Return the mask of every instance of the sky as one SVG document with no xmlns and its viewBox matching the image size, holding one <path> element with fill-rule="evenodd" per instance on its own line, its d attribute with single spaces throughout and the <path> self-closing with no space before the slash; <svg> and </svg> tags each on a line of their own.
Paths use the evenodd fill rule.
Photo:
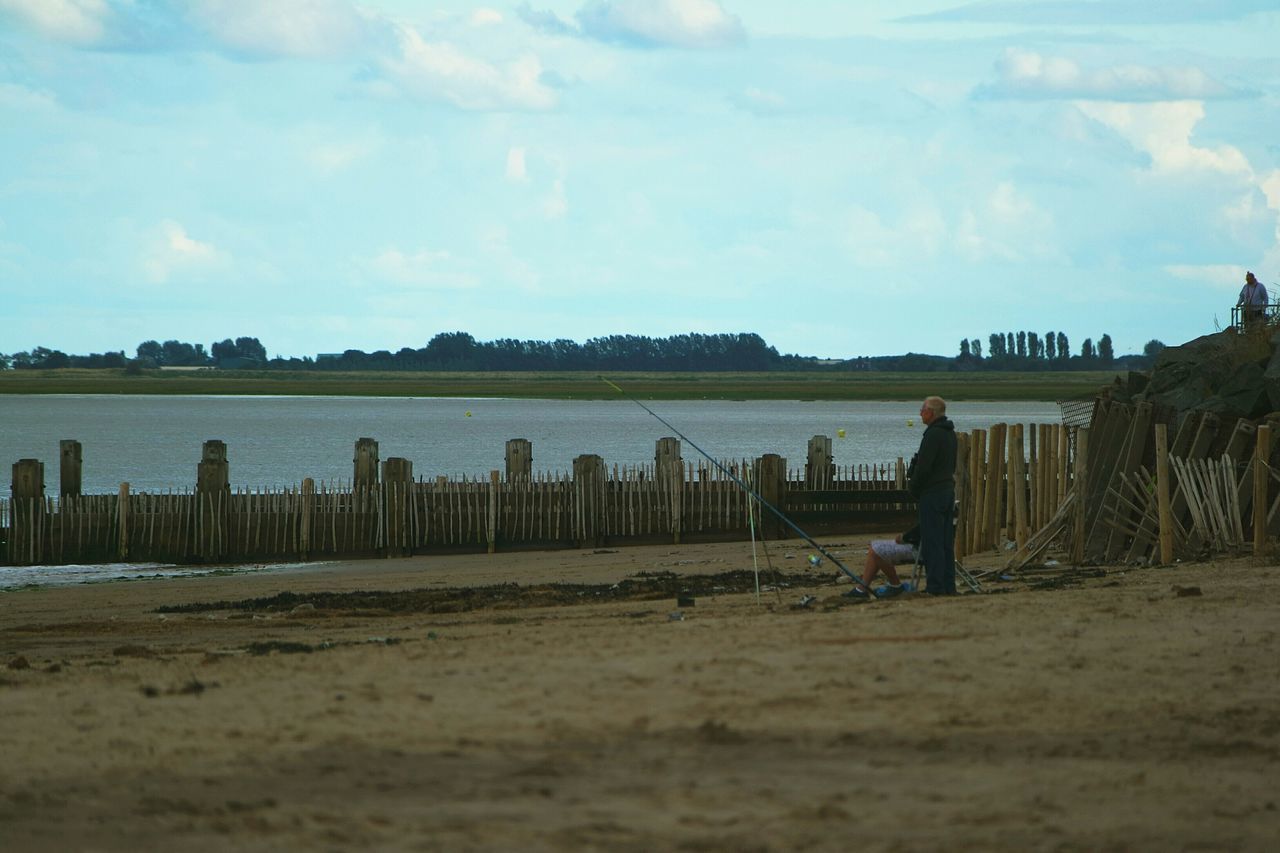
<svg viewBox="0 0 1280 853">
<path fill-rule="evenodd" d="M 782 352 L 833 358 L 920 352 L 956 355 L 960 340 L 1019 330 L 1065 332 L 1073 348 L 1110 333 L 1117 354 L 1139 352 L 1151 338 L 1173 345 L 1226 325 L 1246 270 L 1280 285 L 1280 0 L 894 0 L 546 0 L 482 4 L 429 0 L 0 0 L 0 353 L 48 347 L 74 353 L 133 350 L 145 339 L 203 342 L 257 336 L 272 357 L 423 346 L 439 332 L 467 331 L 480 340 L 755 332 Z"/>
</svg>

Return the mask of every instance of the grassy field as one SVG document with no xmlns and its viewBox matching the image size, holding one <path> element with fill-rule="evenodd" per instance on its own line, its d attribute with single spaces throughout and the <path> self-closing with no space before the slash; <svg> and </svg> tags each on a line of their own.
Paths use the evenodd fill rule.
<svg viewBox="0 0 1280 853">
<path fill-rule="evenodd" d="M 592 372 L 481 373 L 226 371 L 151 371 L 129 377 L 123 370 L 42 370 L 0 371 L 0 394 L 155 394 L 430 397 L 504 397 L 562 399 L 612 399 L 619 394 Z M 644 399 L 916 400 L 933 393 L 953 400 L 1058 400 L 1089 396 L 1114 378 L 1114 372 L 909 373 L 885 372 L 863 373 L 802 372 L 790 373 L 618 373 L 608 376 L 629 394 Z"/>
</svg>

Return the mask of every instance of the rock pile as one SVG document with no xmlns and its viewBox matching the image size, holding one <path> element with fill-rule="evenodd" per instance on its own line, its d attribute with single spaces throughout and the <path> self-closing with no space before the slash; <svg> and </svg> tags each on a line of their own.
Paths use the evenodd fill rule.
<svg viewBox="0 0 1280 853">
<path fill-rule="evenodd" d="M 1179 422 L 1189 412 L 1211 412 L 1223 418 L 1259 420 L 1272 412 L 1280 411 L 1280 330 L 1265 327 L 1242 332 L 1231 329 L 1200 337 L 1179 346 L 1166 348 L 1159 355 L 1150 373 L 1130 372 L 1127 377 L 1119 377 L 1106 392 L 1111 398 L 1125 402 L 1147 401 L 1157 406 L 1173 409 Z"/>
</svg>

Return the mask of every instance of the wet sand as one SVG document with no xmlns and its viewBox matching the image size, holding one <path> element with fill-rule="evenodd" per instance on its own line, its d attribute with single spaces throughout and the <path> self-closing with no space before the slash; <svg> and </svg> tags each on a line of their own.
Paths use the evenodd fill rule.
<svg viewBox="0 0 1280 853">
<path fill-rule="evenodd" d="M 718 575 L 752 568 L 750 545 L 731 543 L 337 563 L 285 572 L 124 582 L 0 593 L 0 840 L 5 850 L 593 850 L 1270 849 L 1280 831 L 1280 569 L 1236 559 L 1174 567 L 1028 575 L 1025 581 L 988 584 L 990 594 L 846 604 L 829 573 L 804 574 L 808 549 L 796 542 L 772 546 L 771 563 L 794 577 L 789 587 L 761 595 L 699 585 L 694 606 L 678 607 L 668 588 L 613 587 L 640 574 Z M 860 565 L 866 536 L 824 540 L 851 565 Z M 567 599 L 533 592 L 544 583 L 603 585 Z M 313 594 L 420 590 L 432 595 L 307 599 Z M 267 598 L 288 592 L 298 597 L 215 609 L 184 606 Z M 515 581 L 521 588 L 485 598 L 474 590 Z"/>
</svg>

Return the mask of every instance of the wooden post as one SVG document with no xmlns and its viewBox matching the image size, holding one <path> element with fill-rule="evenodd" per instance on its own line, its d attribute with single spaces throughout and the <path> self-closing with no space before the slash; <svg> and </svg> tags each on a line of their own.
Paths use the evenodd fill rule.
<svg viewBox="0 0 1280 853">
<path fill-rule="evenodd" d="M 1039 471 L 1042 449 L 1040 439 L 1040 430 L 1036 424 L 1028 424 L 1025 433 L 1025 441 L 1027 450 L 1026 483 L 1028 505 L 1027 516 L 1027 526 L 1032 529 L 1038 530 L 1041 524 L 1039 503 L 1040 497 L 1040 481 Z"/>
<path fill-rule="evenodd" d="M 957 436 L 957 456 L 955 470 L 956 485 L 955 493 L 959 500 L 959 515 L 954 531 L 954 554 L 957 559 L 967 556 L 967 543 L 966 528 L 972 512 L 972 503 L 970 499 L 969 467 L 970 435 L 960 432 Z"/>
<path fill-rule="evenodd" d="M 678 438 L 665 437 L 657 440 L 655 444 L 655 474 L 661 488 L 667 490 L 670 498 L 671 531 L 674 543 L 680 544 L 682 526 L 682 506 L 684 486 L 684 467 L 681 456 L 681 444 Z"/>
<path fill-rule="evenodd" d="M 379 462 L 379 450 L 378 443 L 374 438 L 362 437 L 355 442 L 353 465 L 353 489 L 372 488 L 378 484 Z"/>
<path fill-rule="evenodd" d="M 1076 441 L 1075 478 L 1074 487 L 1076 500 L 1074 511 L 1072 544 L 1073 548 L 1073 562 L 1078 566 L 1084 561 L 1088 491 L 1089 487 L 1087 473 L 1089 428 L 1078 428 Z"/>
<path fill-rule="evenodd" d="M 1257 427 L 1254 461 L 1253 532 L 1253 552 L 1255 561 L 1261 561 L 1265 556 L 1267 533 L 1268 488 L 1270 483 L 1271 426 L 1268 422 Z"/>
<path fill-rule="evenodd" d="M 756 466 L 758 472 L 757 483 L 757 492 L 761 498 L 779 510 L 785 512 L 786 472 L 786 459 L 776 454 L 766 454 L 758 458 Z M 782 538 L 782 524 L 776 514 L 760 506 L 758 514 L 760 528 L 763 536 L 772 539 Z"/>
<path fill-rule="evenodd" d="M 530 479 L 532 474 L 532 446 L 529 440 L 521 438 L 507 440 L 505 447 L 505 463 L 506 477 L 509 483 L 518 478 L 526 480 Z"/>
<path fill-rule="evenodd" d="M 986 491 L 985 484 L 987 431 L 982 429 L 973 429 L 970 450 L 970 470 L 972 511 L 967 522 L 968 547 L 966 552 L 973 554 L 983 550 L 983 532 L 985 528 L 985 515 Z"/>
<path fill-rule="evenodd" d="M 490 484 L 488 496 L 487 550 L 489 554 L 495 554 L 499 519 L 498 511 L 500 492 L 500 472 L 495 469 L 490 471 Z"/>
<path fill-rule="evenodd" d="M 78 440 L 62 439 L 60 443 L 60 496 L 65 497 L 79 497 L 82 493 L 82 445 Z"/>
<path fill-rule="evenodd" d="M 606 470 L 603 457 L 593 454 L 583 454 L 573 460 L 574 491 L 576 499 L 577 512 L 576 537 L 579 547 L 587 545 L 597 546 L 602 543 L 604 510 L 603 501 Z"/>
<path fill-rule="evenodd" d="M 1024 424 L 1018 423 L 1013 425 L 1010 459 L 1012 464 L 1009 476 L 1011 487 L 1010 500 L 1014 505 L 1014 539 L 1019 550 L 1025 546 L 1028 538 L 1028 512 L 1026 486 L 1026 474 L 1027 466 L 1024 454 Z"/>
<path fill-rule="evenodd" d="M 202 459 L 197 468 L 197 500 L 201 508 L 198 529 L 200 533 L 196 554 L 205 561 L 215 561 L 227 552 L 227 524 L 230 500 L 229 469 L 226 444 L 218 439 L 203 442 Z"/>
<path fill-rule="evenodd" d="M 1159 552 L 1161 565 L 1168 565 L 1173 562 L 1174 536 L 1171 507 L 1171 487 L 1169 476 L 1168 427 L 1163 423 L 1156 423 L 1155 428 L 1155 441 L 1158 513 L 1159 519 Z"/>
<path fill-rule="evenodd" d="M 1032 532 L 1038 531 L 1048 520 L 1045 510 L 1046 506 L 1047 480 L 1045 473 L 1050 450 L 1048 443 L 1048 424 L 1030 424 L 1030 430 L 1034 448 L 1029 473 L 1031 487 L 1029 521 Z"/>
<path fill-rule="evenodd" d="M 381 473 L 384 492 L 384 555 L 389 558 L 408 556 L 411 552 L 408 533 L 411 492 L 413 484 L 412 462 L 405 458 L 391 457 L 381 463 Z"/>
<path fill-rule="evenodd" d="M 1013 456 L 1014 446 L 1014 438 L 1021 424 L 1015 423 L 1007 427 L 1004 437 L 1005 451 L 1003 459 L 1004 469 L 1004 510 L 1003 515 L 1006 532 L 1004 538 L 1011 541 L 1016 539 L 1016 528 L 1015 505 L 1012 499 L 1013 495 L 1013 475 L 1015 468 L 1015 461 Z M 999 540 L 996 545 L 1004 545 Z"/>
<path fill-rule="evenodd" d="M 823 435 L 815 435 L 808 442 L 805 476 L 806 488 L 813 489 L 825 489 L 830 487 L 833 478 L 832 441 L 830 437 Z"/>
<path fill-rule="evenodd" d="M 45 501 L 44 466 L 38 459 L 22 459 L 12 465 L 9 556 L 10 562 L 16 565 L 34 565 L 41 561 L 43 555 L 42 532 L 44 527 Z"/>
<path fill-rule="evenodd" d="M 1071 469 L 1071 439 L 1070 430 L 1064 423 L 1055 427 L 1058 439 L 1057 468 L 1057 488 L 1053 509 L 1055 514 L 1066 498 L 1067 493 L 1071 487 L 1070 483 Z"/>
<path fill-rule="evenodd" d="M 311 540 L 315 498 L 315 484 L 313 478 L 304 478 L 301 487 L 301 503 L 299 525 L 299 560 L 308 560 L 312 546 Z"/>
<path fill-rule="evenodd" d="M 117 537 L 118 543 L 117 556 L 119 560 L 124 561 L 128 559 L 130 546 L 128 533 L 129 529 L 130 487 L 129 482 L 122 482 L 119 487 L 118 496 L 118 533 Z"/>
<path fill-rule="evenodd" d="M 999 423 L 991 425 L 988 458 L 985 509 L 985 529 L 983 533 L 983 548 L 999 548 L 999 538 L 1003 516 L 1004 467 L 1006 424 Z"/>
</svg>

